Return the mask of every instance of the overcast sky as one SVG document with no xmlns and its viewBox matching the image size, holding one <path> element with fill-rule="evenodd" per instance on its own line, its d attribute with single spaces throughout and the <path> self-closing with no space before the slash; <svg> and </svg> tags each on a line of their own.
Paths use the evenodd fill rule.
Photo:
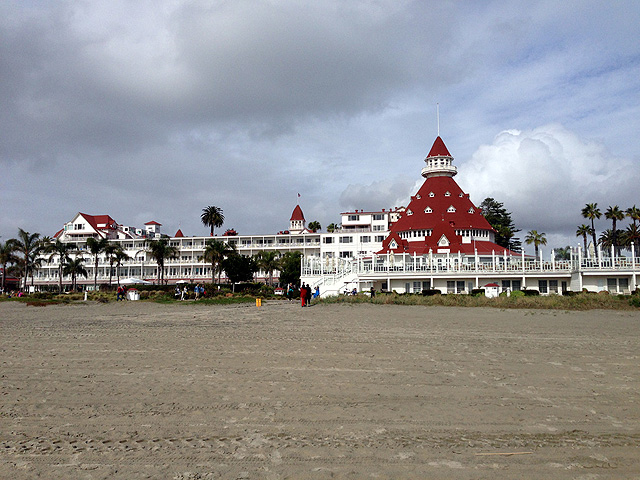
<svg viewBox="0 0 640 480">
<path fill-rule="evenodd" d="M 362 1 L 263 1 L 95 0 L 73 1 L 3 0 L 0 5 L 0 241 L 16 236 L 18 228 L 51 236 L 77 213 L 108 214 L 121 224 L 138 226 L 155 219 L 170 236 L 180 227 L 186 235 L 207 235 L 208 229 L 199 222 L 202 209 L 210 204 L 224 209 L 224 228 L 234 228 L 241 234 L 273 233 L 285 229 L 298 199 L 308 221 L 339 222 L 342 210 L 387 208 L 406 204 L 422 182 L 423 161 L 437 135 L 436 104 L 440 103 L 440 133 L 458 168 L 457 182 L 477 206 L 488 195 L 505 204 L 523 236 L 531 228 L 546 233 L 550 247 L 581 243 L 574 235 L 584 203 L 597 202 L 603 211 L 610 205 L 640 206 L 640 1 L 439 2 L 390 0 Z M 596 224 L 599 231 L 611 225 L 603 219 Z"/>
</svg>

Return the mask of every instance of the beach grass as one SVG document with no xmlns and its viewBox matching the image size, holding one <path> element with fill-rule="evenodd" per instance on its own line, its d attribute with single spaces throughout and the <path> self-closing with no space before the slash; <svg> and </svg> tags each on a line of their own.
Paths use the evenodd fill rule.
<svg viewBox="0 0 640 480">
<path fill-rule="evenodd" d="M 427 296 L 390 293 L 391 294 L 379 294 L 372 298 L 367 295 L 345 295 L 329 297 L 314 301 L 314 303 L 327 304 L 342 303 L 355 304 L 359 303 L 436 306 L 465 307 L 487 307 L 503 309 L 543 309 L 580 311 L 585 310 L 638 310 L 640 306 L 639 298 L 636 294 L 632 296 L 586 293 L 568 296 L 553 295 L 547 296 L 503 296 L 492 298 L 462 294 L 433 295 Z"/>
</svg>

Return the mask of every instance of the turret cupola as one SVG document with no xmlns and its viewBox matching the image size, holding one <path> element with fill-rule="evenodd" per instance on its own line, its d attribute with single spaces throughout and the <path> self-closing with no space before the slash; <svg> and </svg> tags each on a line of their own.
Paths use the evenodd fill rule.
<svg viewBox="0 0 640 480">
<path fill-rule="evenodd" d="M 454 177 L 457 173 L 457 168 L 452 165 L 453 158 L 439 135 L 435 141 L 428 155 L 425 159 L 426 166 L 422 169 L 421 174 L 423 177 L 428 178 L 441 176 Z"/>
</svg>

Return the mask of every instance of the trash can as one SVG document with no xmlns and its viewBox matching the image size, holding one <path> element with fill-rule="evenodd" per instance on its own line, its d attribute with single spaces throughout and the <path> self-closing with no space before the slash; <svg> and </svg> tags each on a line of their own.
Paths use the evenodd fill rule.
<svg viewBox="0 0 640 480">
<path fill-rule="evenodd" d="M 140 300 L 140 294 L 138 290 L 136 289 L 129 289 L 127 292 L 127 299 L 129 300 L 136 301 Z"/>
</svg>

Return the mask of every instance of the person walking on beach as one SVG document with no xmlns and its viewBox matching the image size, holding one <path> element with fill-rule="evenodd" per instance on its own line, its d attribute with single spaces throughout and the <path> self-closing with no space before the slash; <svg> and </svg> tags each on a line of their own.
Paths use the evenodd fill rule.
<svg viewBox="0 0 640 480">
<path fill-rule="evenodd" d="M 309 284 L 306 284 L 305 291 L 305 304 L 306 306 L 310 306 L 312 294 L 311 286 L 310 288 Z"/>
<path fill-rule="evenodd" d="M 287 287 L 287 297 L 290 303 L 291 301 L 292 303 L 294 292 L 293 284 L 289 283 Z"/>
<path fill-rule="evenodd" d="M 181 297 L 180 300 L 183 301 L 185 300 L 185 298 L 188 294 L 188 290 L 186 285 L 185 285 L 181 293 Z"/>
<path fill-rule="evenodd" d="M 306 287 L 304 283 L 302 283 L 300 289 L 300 294 L 301 306 L 304 307 L 306 306 Z"/>
</svg>

